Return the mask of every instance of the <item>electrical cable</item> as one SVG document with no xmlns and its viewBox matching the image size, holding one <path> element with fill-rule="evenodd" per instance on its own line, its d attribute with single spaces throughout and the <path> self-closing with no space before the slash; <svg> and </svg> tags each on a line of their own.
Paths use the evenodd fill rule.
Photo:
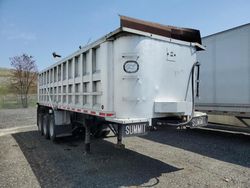
<svg viewBox="0 0 250 188">
<path fill-rule="evenodd" d="M 187 91 L 185 96 L 185 100 L 186 100 L 189 87 L 190 79 L 191 78 L 192 95 L 192 112 L 189 120 L 185 122 L 179 123 L 173 124 L 175 123 L 167 123 L 167 125 L 174 126 L 182 126 L 186 125 L 192 121 L 194 114 L 195 107 L 194 100 L 195 100 L 194 97 L 194 75 L 195 67 L 198 66 L 199 66 L 199 62 L 197 62 L 193 64 L 190 72 L 187 86 Z"/>
</svg>

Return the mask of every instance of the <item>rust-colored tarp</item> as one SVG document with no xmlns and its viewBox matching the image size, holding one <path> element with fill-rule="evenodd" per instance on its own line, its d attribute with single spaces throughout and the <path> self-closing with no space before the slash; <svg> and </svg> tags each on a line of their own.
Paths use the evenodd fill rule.
<svg viewBox="0 0 250 188">
<path fill-rule="evenodd" d="M 137 19 L 124 16 L 120 16 L 120 21 L 121 27 L 125 27 L 133 29 L 163 36 L 170 38 L 176 39 L 189 42 L 195 42 L 201 44 L 202 44 L 201 41 L 200 31 L 198 30 L 186 28 L 182 28 L 171 26 L 164 25 L 156 23 L 145 21 Z"/>
</svg>

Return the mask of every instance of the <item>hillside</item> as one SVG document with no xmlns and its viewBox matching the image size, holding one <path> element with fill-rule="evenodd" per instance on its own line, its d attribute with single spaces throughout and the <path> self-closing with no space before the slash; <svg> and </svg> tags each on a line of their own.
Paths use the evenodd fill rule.
<svg viewBox="0 0 250 188">
<path fill-rule="evenodd" d="M 10 88 L 9 84 L 10 86 L 10 80 L 12 75 L 11 73 L 12 69 L 5 68 L 1 68 L 0 66 L 0 95 L 5 95 L 9 93 L 10 93 L 9 86 Z M 30 90 L 30 93 L 36 93 L 36 85 L 33 85 Z"/>
<path fill-rule="evenodd" d="M 11 73 L 11 69 L 5 68 L 0 68 L 0 95 L 7 95 L 5 94 L 9 93 L 9 87 L 8 87 L 10 84 Z"/>
<path fill-rule="evenodd" d="M 0 85 L 6 84 L 6 83 L 11 76 L 11 69 L 5 68 L 0 68 Z"/>
<path fill-rule="evenodd" d="M 11 69 L 5 68 L 1 68 L 0 66 L 0 77 L 4 77 L 8 76 L 6 77 L 10 76 L 11 72 Z"/>
</svg>

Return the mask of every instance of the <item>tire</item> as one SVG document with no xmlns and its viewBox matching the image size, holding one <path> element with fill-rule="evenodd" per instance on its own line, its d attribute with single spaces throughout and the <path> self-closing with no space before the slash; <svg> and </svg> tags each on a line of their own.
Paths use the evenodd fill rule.
<svg viewBox="0 0 250 188">
<path fill-rule="evenodd" d="M 50 138 L 53 142 L 56 141 L 56 129 L 55 124 L 54 115 L 50 115 L 49 118 L 49 136 Z"/>
<path fill-rule="evenodd" d="M 47 113 L 45 116 L 44 114 L 43 123 L 43 133 L 46 139 L 49 139 L 49 116 Z"/>
<path fill-rule="evenodd" d="M 42 136 L 43 134 L 43 114 L 39 114 L 38 117 L 38 131 Z"/>
<path fill-rule="evenodd" d="M 97 126 L 97 127 L 94 133 L 94 137 L 97 138 L 103 138 L 107 137 L 107 136 L 110 132 L 110 131 L 107 127 L 106 125 L 100 124 L 98 125 Z"/>
<path fill-rule="evenodd" d="M 102 130 L 102 138 L 105 138 L 109 135 L 110 131 L 111 130 L 104 129 L 106 130 Z"/>
</svg>

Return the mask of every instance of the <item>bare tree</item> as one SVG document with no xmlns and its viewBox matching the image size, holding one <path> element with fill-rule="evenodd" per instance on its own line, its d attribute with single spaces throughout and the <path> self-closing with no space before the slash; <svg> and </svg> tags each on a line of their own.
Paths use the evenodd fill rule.
<svg viewBox="0 0 250 188">
<path fill-rule="evenodd" d="M 37 67 L 35 61 L 32 56 L 26 55 L 28 54 L 24 54 L 20 56 L 15 56 L 11 58 L 10 57 L 11 65 L 14 69 L 12 72 L 12 77 L 11 84 L 17 93 L 18 94 L 20 95 L 23 108 L 27 108 L 28 106 L 28 94 L 31 87 L 33 85 L 37 78 Z"/>
</svg>

